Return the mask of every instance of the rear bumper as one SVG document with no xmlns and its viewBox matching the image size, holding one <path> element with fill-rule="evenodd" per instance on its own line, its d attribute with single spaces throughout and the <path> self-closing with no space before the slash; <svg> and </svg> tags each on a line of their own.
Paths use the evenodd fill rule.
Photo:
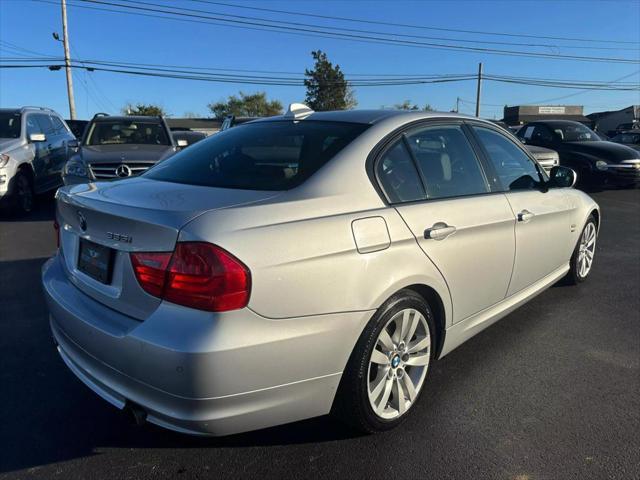
<svg viewBox="0 0 640 480">
<path fill-rule="evenodd" d="M 225 435 L 277 425 L 329 413 L 345 365 L 359 334 L 373 312 L 357 312 L 275 320 L 263 318 L 247 309 L 221 314 L 202 312 L 164 303 L 143 323 L 122 315 L 102 305 L 81 292 L 67 278 L 57 256 L 43 266 L 43 285 L 51 316 L 51 329 L 61 356 L 73 373 L 95 392 L 118 408 L 123 408 L 128 400 L 144 408 L 150 422 L 184 433 L 207 435 Z"/>
</svg>

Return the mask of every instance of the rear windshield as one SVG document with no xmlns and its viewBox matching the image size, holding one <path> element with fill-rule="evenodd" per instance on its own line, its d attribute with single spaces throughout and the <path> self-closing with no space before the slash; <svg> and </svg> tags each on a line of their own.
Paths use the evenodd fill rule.
<svg viewBox="0 0 640 480">
<path fill-rule="evenodd" d="M 112 122 L 104 121 L 99 121 L 91 124 L 86 144 L 94 146 L 101 145 L 134 144 L 170 145 L 166 130 L 161 123 L 153 122 L 127 121 L 116 121 Z"/>
<path fill-rule="evenodd" d="M 295 187 L 307 179 L 365 130 L 369 125 L 335 122 L 305 121 L 268 121 L 241 125 L 216 134 L 158 164 L 146 173 L 145 177 L 164 181 L 205 186 L 254 190 L 285 190 Z"/>
<path fill-rule="evenodd" d="M 21 117 L 20 113 L 16 113 L 12 112 L 8 113 L 4 112 L 0 112 L 0 138 L 4 138 L 13 139 L 19 138 L 21 133 Z"/>
</svg>

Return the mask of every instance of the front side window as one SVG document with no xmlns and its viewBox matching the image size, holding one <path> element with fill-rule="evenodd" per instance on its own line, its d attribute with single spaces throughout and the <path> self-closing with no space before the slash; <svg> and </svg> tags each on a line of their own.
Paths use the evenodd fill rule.
<svg viewBox="0 0 640 480">
<path fill-rule="evenodd" d="M 42 129 L 39 123 L 37 122 L 36 115 L 32 114 L 30 114 L 29 116 L 28 114 L 26 121 L 26 125 L 27 135 L 39 134 L 43 133 Z"/>
<path fill-rule="evenodd" d="M 56 134 L 59 134 L 68 133 L 66 128 L 63 123 L 57 116 L 53 115 L 49 118 L 51 118 Z"/>
<path fill-rule="evenodd" d="M 244 124 L 218 133 L 188 148 L 158 164 L 148 171 L 145 176 L 153 179 L 186 184 L 254 190 L 286 190 L 294 187 L 305 181 L 366 129 L 369 125 L 340 122 L 307 121 L 270 121 Z"/>
<path fill-rule="evenodd" d="M 532 189 L 537 188 L 540 182 L 540 175 L 536 166 L 532 160 L 514 143 L 508 138 L 494 130 L 482 127 L 472 126 L 487 153 L 502 185 L 505 190 L 515 190 Z"/>
<path fill-rule="evenodd" d="M 41 132 L 48 136 L 54 135 L 56 134 L 54 126 L 50 116 L 46 114 L 36 114 L 33 115 L 40 126 Z"/>
<path fill-rule="evenodd" d="M 16 113 L 10 112 L 6 113 L 4 112 L 0 112 L 0 138 L 13 139 L 19 138 L 21 134 L 21 117 L 20 113 L 14 112 Z"/>
<path fill-rule="evenodd" d="M 376 175 L 390 203 L 398 203 L 422 200 L 426 199 L 426 195 L 420 178 L 414 162 L 402 139 L 400 139 L 386 151 L 378 161 L 376 168 Z"/>
<path fill-rule="evenodd" d="M 171 145 L 166 130 L 162 124 L 157 122 L 123 120 L 117 121 L 101 121 L 92 123 L 87 137 L 86 144 L 91 146 L 106 145 L 133 144 L 160 145 Z"/>
<path fill-rule="evenodd" d="M 418 166 L 422 174 L 427 192 L 427 198 L 434 199 L 487 193 L 489 189 L 484 174 L 473 150 L 460 125 L 443 125 L 418 128 L 407 133 L 406 139 Z"/>
</svg>

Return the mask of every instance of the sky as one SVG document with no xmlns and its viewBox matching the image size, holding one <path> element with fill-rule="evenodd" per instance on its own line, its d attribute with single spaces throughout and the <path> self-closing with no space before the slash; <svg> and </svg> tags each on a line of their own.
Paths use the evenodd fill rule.
<svg viewBox="0 0 640 480">
<path fill-rule="evenodd" d="M 186 22 L 85 9 L 72 5 L 68 6 L 69 34 L 72 57 L 123 62 L 214 68 L 301 72 L 313 65 L 310 51 L 320 49 L 349 76 L 353 74 L 422 74 L 475 73 L 481 61 L 487 74 L 575 80 L 613 81 L 620 78 L 640 84 L 640 65 L 491 55 L 485 52 L 470 52 L 376 44 L 287 33 L 268 32 L 230 26 Z M 536 50 L 554 54 L 628 58 L 640 60 L 640 1 L 507 1 L 464 1 L 266 0 L 258 1 L 224 0 L 229 4 L 385 22 L 373 25 L 242 9 L 191 0 L 145 0 L 154 4 L 311 24 L 403 34 L 494 41 L 553 44 Z M 96 112 L 118 113 L 126 103 L 159 103 L 170 116 L 209 116 L 208 104 L 241 92 L 265 91 L 270 99 L 279 99 L 284 105 L 305 100 L 304 86 L 267 86 L 220 83 L 124 75 L 110 72 L 74 70 L 74 85 L 78 118 L 90 118 Z M 0 59 L 35 55 L 62 56 L 63 44 L 53 39 L 52 32 L 62 33 L 59 1 L 0 0 Z M 481 115 L 488 118 L 502 118 L 502 105 L 535 104 L 585 105 L 585 113 L 617 109 L 640 103 L 640 91 L 615 91 L 571 90 L 485 81 L 482 88 Z M 452 110 L 460 97 L 460 112 L 474 114 L 476 81 L 454 83 L 363 87 L 354 88 L 359 108 L 389 108 L 406 100 L 444 111 Z M 47 106 L 69 117 L 64 71 L 50 71 L 46 68 L 0 69 L 0 108 L 27 105 Z M 553 37 L 576 37 L 596 40 L 638 42 L 630 45 L 481 35 L 392 26 L 387 23 Z M 531 47 L 493 46 L 505 49 L 527 49 Z M 80 0 L 67 0 L 71 4 L 79 4 Z M 473 42 L 466 45 L 487 47 Z M 590 47 L 571 49 L 566 46 Z"/>
</svg>

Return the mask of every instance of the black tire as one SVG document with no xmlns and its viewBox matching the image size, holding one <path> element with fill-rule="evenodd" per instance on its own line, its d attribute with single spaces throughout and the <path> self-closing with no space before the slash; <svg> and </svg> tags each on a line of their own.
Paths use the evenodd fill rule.
<svg viewBox="0 0 640 480">
<path fill-rule="evenodd" d="M 332 413 L 342 421 L 360 432 L 371 433 L 389 430 L 401 424 L 415 408 L 428 379 L 428 369 L 422 385 L 410 407 L 405 413 L 394 419 L 383 419 L 375 413 L 369 401 L 368 394 L 368 387 L 369 363 L 371 355 L 381 331 L 393 317 L 397 313 L 409 307 L 420 312 L 426 320 L 431 338 L 430 359 L 429 365 L 433 363 L 437 341 L 435 334 L 435 326 L 431 309 L 422 296 L 411 290 L 401 290 L 383 304 L 364 329 L 351 355 L 343 374 L 333 407 Z"/>
<path fill-rule="evenodd" d="M 590 215 L 581 232 L 573 252 L 570 262 L 570 269 L 565 278 L 566 283 L 573 285 L 576 285 L 585 281 L 591 272 L 592 268 L 590 267 L 586 274 L 582 275 L 580 271 L 580 252 L 581 242 L 587 228 L 592 225 L 595 230 L 597 239 L 597 223 L 594 214 Z M 594 241 L 594 255 L 595 253 L 595 244 L 598 243 Z"/>
<path fill-rule="evenodd" d="M 12 208 L 14 213 L 18 215 L 25 215 L 29 213 L 34 209 L 35 199 L 31 176 L 27 174 L 24 170 L 19 170 L 13 179 Z"/>
</svg>

